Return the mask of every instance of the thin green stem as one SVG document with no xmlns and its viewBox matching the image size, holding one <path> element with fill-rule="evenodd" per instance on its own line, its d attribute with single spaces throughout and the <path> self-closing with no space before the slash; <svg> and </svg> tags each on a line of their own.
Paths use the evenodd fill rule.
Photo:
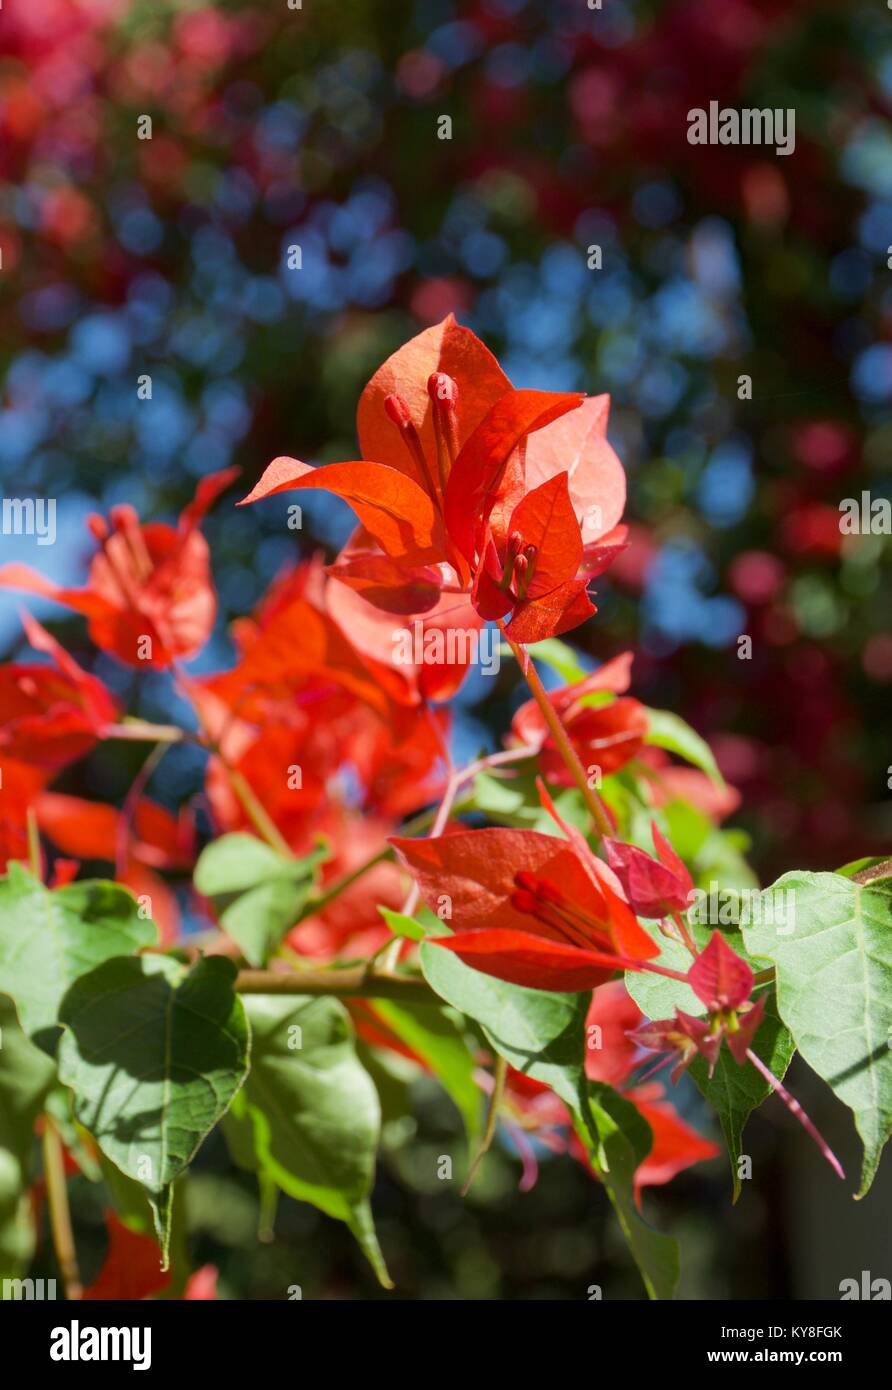
<svg viewBox="0 0 892 1390">
<path fill-rule="evenodd" d="M 533 661 L 529 654 L 508 635 L 504 624 L 500 621 L 499 626 L 526 679 L 534 699 L 552 736 L 554 742 L 582 795 L 599 835 L 603 837 L 613 834 L 613 828 L 603 803 L 594 788 L 590 786 L 586 772 L 574 748 L 560 717 L 549 698 Z"/>
<path fill-rule="evenodd" d="M 285 857 L 293 858 L 293 851 L 280 832 L 241 771 L 233 767 L 218 753 L 231 786 L 245 813 L 257 832 L 272 848 Z"/>
<path fill-rule="evenodd" d="M 81 1298 L 83 1292 L 76 1253 L 67 1188 L 62 1142 L 54 1121 L 49 1114 L 45 1114 L 42 1141 L 43 1167 L 53 1244 L 66 1298 L 73 1301 Z"/>
<path fill-rule="evenodd" d="M 500 1056 L 496 1056 L 493 1076 L 493 1087 L 490 1097 L 485 1128 L 480 1145 L 473 1160 L 465 1183 L 460 1194 L 464 1197 L 468 1192 L 484 1157 L 491 1147 L 496 1132 L 499 1109 L 504 1096 L 507 1078 L 507 1062 Z"/>
</svg>

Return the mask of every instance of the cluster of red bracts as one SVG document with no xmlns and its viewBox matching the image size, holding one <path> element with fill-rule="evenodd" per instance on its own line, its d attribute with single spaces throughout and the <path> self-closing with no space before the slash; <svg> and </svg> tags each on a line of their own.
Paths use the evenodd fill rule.
<svg viewBox="0 0 892 1390">
<path fill-rule="evenodd" d="M 211 578 L 209 548 L 198 527 L 208 508 L 238 474 L 238 468 L 228 468 L 206 476 L 198 486 L 194 499 L 183 511 L 176 527 L 161 523 L 142 524 L 133 508 L 125 503 L 112 509 L 109 525 L 101 516 L 93 515 L 87 524 L 100 548 L 91 563 L 87 585 L 79 589 L 62 588 L 21 564 L 0 566 L 0 586 L 21 589 L 64 605 L 88 618 L 90 636 L 94 643 L 129 666 L 161 669 L 195 654 L 209 638 L 216 616 L 216 599 Z"/>
<path fill-rule="evenodd" d="M 764 1014 L 764 998 L 752 999 L 756 981 L 751 967 L 716 930 L 703 950 L 696 947 L 682 915 L 689 905 L 692 883 L 687 869 L 654 824 L 652 829 L 657 859 L 637 847 L 608 839 L 608 865 L 598 859 L 579 830 L 561 821 L 543 789 L 543 801 L 568 839 L 521 830 L 493 829 L 454 833 L 434 840 L 391 840 L 402 863 L 411 871 L 427 905 L 459 930 L 453 936 L 433 938 L 436 945 L 451 951 L 473 968 L 511 983 L 552 991 L 580 991 L 600 988 L 619 971 L 651 971 L 687 984 L 704 1007 L 705 1016 L 692 1015 L 676 1007 L 673 1018 L 641 1023 L 629 1036 L 638 1047 L 675 1056 L 674 1081 L 698 1055 L 705 1058 L 711 1078 L 724 1040 L 736 1065 L 754 1065 L 805 1127 L 836 1171 L 843 1173 L 836 1159 L 805 1114 L 752 1048 Z M 660 964 L 658 942 L 638 922 L 637 915 L 660 921 L 662 930 L 680 939 L 694 957 L 686 973 Z"/>
<path fill-rule="evenodd" d="M 484 345 L 451 318 L 417 336 L 383 364 L 364 390 L 357 417 L 363 459 L 314 467 L 288 457 L 275 458 L 245 502 L 253 502 L 285 490 L 323 488 L 350 503 L 361 525 L 329 572 L 379 610 L 415 618 L 431 612 L 445 596 L 452 596 L 453 625 L 502 619 L 512 640 L 527 643 L 569 630 L 594 612 L 586 587 L 625 546 L 625 528 L 618 525 L 626 497 L 623 469 L 606 440 L 608 398 L 514 389 Z"/>
</svg>

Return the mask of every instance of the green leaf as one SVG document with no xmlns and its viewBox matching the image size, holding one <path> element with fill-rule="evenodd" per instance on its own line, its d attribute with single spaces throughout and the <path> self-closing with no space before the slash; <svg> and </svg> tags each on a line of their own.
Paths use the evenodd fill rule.
<svg viewBox="0 0 892 1390">
<path fill-rule="evenodd" d="M 426 934 L 426 928 L 412 917 L 392 910 L 380 905 L 377 910 L 394 936 L 416 941 L 423 940 Z"/>
<path fill-rule="evenodd" d="M 473 1143 L 480 1133 L 481 1092 L 474 1079 L 475 1063 L 461 1030 L 453 1017 L 435 1005 L 396 1004 L 383 1000 L 374 1000 L 372 1008 L 395 1034 L 423 1060 L 437 1077 L 461 1114 L 469 1143 Z"/>
<path fill-rule="evenodd" d="M 892 1124 L 892 894 L 888 880 L 864 886 L 834 873 L 792 872 L 784 875 L 761 896 L 765 906 L 758 921 L 743 929 L 749 951 L 776 963 L 778 1009 L 805 1060 L 852 1111 L 865 1150 L 859 1197 L 869 1189 Z M 786 935 L 770 924 L 771 893 L 792 892 L 794 913 Z"/>
<path fill-rule="evenodd" d="M 33 1247 L 33 1223 L 29 1215 L 26 1193 L 30 1178 L 29 1172 L 35 1122 L 43 1107 L 55 1077 L 55 1067 L 44 1052 L 31 1043 L 20 1027 L 12 1001 L 0 994 L 0 1277 L 14 1277 L 30 1258 Z"/>
<path fill-rule="evenodd" d="M 742 1152 L 743 1133 L 749 1117 L 772 1093 L 772 1089 L 751 1062 L 741 1066 L 736 1063 L 727 1048 L 723 1045 L 711 1081 L 708 1076 L 708 1065 L 701 1056 L 694 1060 L 690 1073 L 701 1092 L 717 1112 L 728 1151 L 732 1176 L 733 1202 L 737 1201 L 742 1191 L 738 1160 Z M 796 1049 L 792 1035 L 779 1019 L 775 997 L 771 994 L 766 997 L 766 1013 L 753 1044 L 754 1050 L 778 1079 L 783 1079 Z"/>
<path fill-rule="evenodd" d="M 493 1048 L 517 1070 L 551 1087 L 572 1109 L 579 1111 L 586 1082 L 584 1067 L 585 1047 L 585 1023 L 591 996 L 586 993 L 561 994 L 530 989 L 494 979 L 467 966 L 454 953 L 427 942 L 420 947 L 420 961 L 425 978 L 439 996 L 481 1025 Z"/>
<path fill-rule="evenodd" d="M 887 856 L 870 856 L 851 861 L 834 871 L 846 877 L 851 878 L 867 869 L 874 868 L 879 865 L 888 863 Z M 877 880 L 892 876 L 892 867 L 889 872 L 876 876 Z"/>
<path fill-rule="evenodd" d="M 679 1274 L 679 1258 L 677 1242 L 649 1226 L 641 1217 L 635 1200 L 634 1173 L 652 1146 L 652 1132 L 634 1106 L 610 1087 L 602 1083 L 590 1083 L 587 1105 L 599 1143 L 599 1153 L 593 1151 L 590 1137 L 578 1123 L 577 1132 L 598 1171 L 651 1299 L 668 1300 L 673 1297 Z"/>
<path fill-rule="evenodd" d="M 316 867 L 326 857 L 327 851 L 321 849 L 302 859 L 285 857 L 250 834 L 231 833 L 206 846 L 199 857 L 193 879 L 196 890 L 210 900 L 224 930 L 239 945 L 250 964 L 257 967 L 264 965 L 297 920 L 313 885 Z"/>
<path fill-rule="evenodd" d="M 76 982 L 64 999 L 59 1015 L 66 1028 L 59 1045 L 59 1078 L 74 1091 L 76 1115 L 104 1152 L 125 1174 L 142 1183 L 148 1192 L 165 1261 L 168 1253 L 173 1181 L 184 1171 L 207 1134 L 222 1117 L 242 1083 L 247 1070 L 248 1032 L 243 1004 L 233 989 L 236 967 L 222 956 L 203 959 L 190 969 L 160 954 L 139 958 L 110 960 Z"/>
<path fill-rule="evenodd" d="M 243 1123 L 250 1122 L 256 1165 L 290 1196 L 310 1203 L 349 1226 L 384 1287 L 392 1287 L 378 1243 L 368 1200 L 374 1178 L 376 1152 L 380 1128 L 380 1108 L 376 1088 L 356 1056 L 350 1019 L 342 1005 L 332 997 L 279 997 L 258 995 L 245 997 L 252 1033 L 252 1068 L 227 1134 L 239 1124 L 243 1133 L 234 1137 L 244 1160 L 246 1136 Z"/>
<path fill-rule="evenodd" d="M 591 1138 L 577 1117 L 576 1129 L 615 1211 L 622 1231 L 641 1273 L 648 1296 L 652 1299 L 668 1300 L 673 1297 L 679 1274 L 679 1256 L 677 1242 L 652 1228 L 642 1219 L 635 1200 L 634 1175 L 639 1164 L 649 1153 L 653 1139 L 651 1128 L 633 1105 L 610 1087 L 600 1083 L 591 1083 L 588 1108 L 598 1140 L 597 1153 L 592 1147 Z"/>
<path fill-rule="evenodd" d="M 701 770 L 720 788 L 725 785 L 711 749 L 704 739 L 674 712 L 649 708 L 647 712 L 649 725 L 645 743 L 658 746 L 674 753 Z"/>
<path fill-rule="evenodd" d="M 470 805 L 464 809 L 479 811 L 495 822 L 539 831 L 543 833 L 554 833 L 554 823 L 549 814 L 543 807 L 536 786 L 538 770 L 525 759 L 510 776 L 495 776 L 488 772 L 478 773 L 473 783 Z M 580 794 L 576 788 L 555 789 L 554 802 L 562 818 L 584 830 L 590 828 L 590 817 Z"/>
<path fill-rule="evenodd" d="M 68 989 L 77 979 L 110 958 L 128 956 L 140 948 L 157 943 L 155 924 L 141 917 L 137 902 L 129 890 L 107 881 L 85 881 L 51 891 L 15 861 L 9 863 L 7 876 L 0 881 L 0 989 L 14 1000 L 24 1030 L 36 1043 L 50 1051 L 55 1043 L 60 1002 Z"/>
<path fill-rule="evenodd" d="M 45 1053 L 30 1042 L 18 1022 L 12 1000 L 0 994 L 0 1145 L 13 1155 L 25 1174 L 28 1167 L 35 1121 L 40 1113 L 55 1077 L 55 1067 Z"/>
<path fill-rule="evenodd" d="M 635 1108 L 607 1087 L 593 1087 L 585 1075 L 585 1024 L 591 997 L 587 992 L 562 994 L 533 990 L 496 980 L 468 967 L 452 953 L 427 943 L 420 950 L 422 970 L 435 992 L 479 1023 L 494 1049 L 516 1069 L 549 1086 L 566 1103 L 577 1121 L 577 1129 L 604 1183 L 651 1297 L 670 1298 L 679 1271 L 676 1243 L 643 1223 L 635 1208 L 632 1180 L 638 1163 L 652 1147 L 652 1131 Z"/>
</svg>

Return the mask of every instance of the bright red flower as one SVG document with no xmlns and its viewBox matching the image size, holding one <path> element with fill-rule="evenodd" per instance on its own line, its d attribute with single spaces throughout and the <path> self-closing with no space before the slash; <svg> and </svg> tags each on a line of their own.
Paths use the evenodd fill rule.
<svg viewBox="0 0 892 1390">
<path fill-rule="evenodd" d="M 109 1300 L 136 1301 L 161 1292 L 169 1286 L 172 1274 L 161 1269 L 161 1251 L 154 1237 L 130 1230 L 110 1208 L 106 1213 L 105 1219 L 109 1240 L 108 1252 L 100 1273 L 91 1285 L 84 1289 L 82 1296 L 84 1300 Z"/>
<path fill-rule="evenodd" d="M 661 919 L 674 913 L 686 911 L 692 902 L 693 883 L 690 873 L 657 827 L 652 821 L 651 831 L 657 855 L 657 860 L 638 848 L 609 838 L 604 839 L 608 862 L 622 883 L 627 900 L 638 915 L 648 918 Z"/>
<path fill-rule="evenodd" d="M 697 956 L 688 973 L 688 981 L 694 992 L 711 1014 L 724 1010 L 736 1010 L 749 999 L 754 985 L 754 975 L 750 967 L 727 943 L 719 931 L 714 931 L 706 948 Z"/>
<path fill-rule="evenodd" d="M 126 832 L 126 853 L 149 868 L 188 871 L 193 866 L 195 851 L 195 834 L 192 815 L 186 810 L 176 816 L 155 802 L 142 797 L 137 804 L 130 824 L 125 821 L 117 807 L 51 791 L 44 792 L 36 799 L 35 809 L 40 830 L 48 836 L 62 853 L 80 859 L 116 860 L 121 828 Z"/>
<path fill-rule="evenodd" d="M 706 1059 L 712 1077 L 723 1039 L 727 1041 L 729 1049 L 738 1065 L 744 1065 L 753 1039 L 764 1016 L 764 996 L 754 1003 L 750 999 L 755 980 L 749 965 L 730 948 L 719 932 L 714 931 L 707 946 L 695 959 L 688 972 L 687 981 L 707 1010 L 706 1018 L 692 1016 L 676 1007 L 675 1018 L 646 1023 L 629 1035 L 633 1041 L 649 1050 L 676 1052 L 679 1057 L 673 1070 L 673 1080 L 689 1066 L 698 1053 Z"/>
<path fill-rule="evenodd" d="M 632 653 L 623 653 L 579 681 L 549 693 L 549 699 L 559 716 L 584 767 L 596 766 L 604 777 L 618 771 L 640 752 L 648 729 L 647 709 L 636 700 L 621 694 L 629 687 Z M 573 780 L 535 701 L 531 700 L 521 706 L 512 720 L 512 732 L 518 740 L 539 750 L 541 770 L 550 782 L 566 786 L 573 785 Z M 622 696 L 605 704 L 588 704 L 589 698 L 606 692 Z"/>
<path fill-rule="evenodd" d="M 664 1088 L 656 1082 L 624 1092 L 625 1098 L 631 1102 L 650 1126 L 653 1137 L 651 1150 L 636 1169 L 634 1183 L 637 1197 L 645 1186 L 661 1185 L 670 1181 L 680 1172 L 699 1162 L 717 1158 L 721 1151 L 718 1145 L 702 1136 L 682 1119 L 673 1105 L 665 1097 Z"/>
<path fill-rule="evenodd" d="M 385 362 L 364 390 L 358 410 L 358 430 L 363 459 L 315 467 L 287 457 L 276 458 L 244 502 L 253 502 L 284 490 L 324 488 L 350 503 L 368 542 L 340 559 L 330 572 L 386 612 L 412 616 L 431 611 L 440 593 L 469 595 L 479 618 L 511 618 L 508 630 L 514 640 L 527 643 L 572 628 L 595 611 L 586 594 L 587 583 L 609 563 L 624 541 L 616 526 L 626 497 L 622 468 L 606 441 L 607 399 L 587 401 L 580 394 L 513 390 L 486 347 L 451 317 L 418 335 Z M 574 428 L 564 424 L 562 418 L 575 411 L 582 417 Z"/>
<path fill-rule="evenodd" d="M 425 901 L 435 912 L 446 907 L 457 935 L 435 939 L 437 945 L 453 951 L 474 968 L 510 982 L 548 990 L 581 990 L 603 983 L 618 968 L 635 968 L 659 954 L 659 948 L 636 921 L 611 870 L 588 850 L 557 837 L 524 830 L 488 828 L 421 840 L 392 838 L 398 857 L 414 877 Z"/>
<path fill-rule="evenodd" d="M 394 704 L 416 704 L 420 698 L 412 682 L 412 672 L 377 659 L 359 644 L 355 623 L 349 637 L 345 627 L 331 611 L 330 594 L 341 587 L 327 582 L 318 562 L 306 562 L 276 581 L 252 617 L 238 620 L 231 628 L 241 657 L 231 671 L 190 683 L 190 694 L 200 702 L 202 715 L 214 721 L 214 702 L 227 726 L 234 715 L 253 723 L 266 723 L 273 714 L 277 719 L 296 705 L 310 709 L 314 699 L 325 701 L 327 715 L 342 707 L 338 698 L 345 694 L 355 697 L 385 717 Z"/>
<path fill-rule="evenodd" d="M 635 1171 L 634 1183 L 637 1197 L 645 1186 L 664 1184 L 692 1164 L 718 1156 L 719 1146 L 704 1138 L 682 1120 L 658 1083 L 629 1087 L 630 1078 L 640 1065 L 644 1054 L 627 1033 L 643 1021 L 642 1013 L 630 996 L 623 981 L 617 979 L 594 989 L 586 1023 L 587 1040 L 586 1073 L 592 1079 L 610 1084 L 631 1102 L 651 1127 L 653 1138 L 651 1150 Z M 568 1110 L 549 1088 L 510 1068 L 507 1085 L 507 1108 L 514 1118 L 508 1127 L 524 1158 L 525 1170 L 522 1185 L 526 1191 L 535 1179 L 535 1157 L 524 1134 L 531 1131 L 550 1148 L 565 1149 L 592 1171 L 587 1152 L 573 1131 Z"/>
<path fill-rule="evenodd" d="M 181 937 L 181 916 L 175 892 L 156 870 L 190 871 L 195 858 L 195 837 L 192 816 L 185 810 L 177 816 L 144 797 L 137 802 L 131 821 L 116 807 L 60 793 L 44 792 L 37 796 L 34 803 L 38 826 L 56 848 L 71 859 L 55 860 L 55 879 L 68 881 L 77 874 L 80 860 L 104 860 L 116 864 L 116 880 L 149 905 L 149 913 L 159 930 L 160 945 L 166 948 L 176 943 Z"/>
<path fill-rule="evenodd" d="M 334 589 L 353 601 L 357 596 L 326 579 L 317 563 L 303 565 L 278 581 L 251 619 L 238 621 L 232 631 L 242 656 L 231 671 L 188 683 L 188 691 L 212 740 L 224 755 L 211 757 L 207 778 L 208 797 L 219 829 L 248 829 L 244 809 L 234 792 L 227 767 L 235 768 L 244 776 L 289 844 L 298 852 L 311 848 L 326 808 L 337 802 L 339 781 L 349 777 L 352 799 L 366 811 L 398 818 L 438 797 L 443 787 L 442 758 L 448 731 L 448 714 L 424 707 L 413 684 L 414 672 L 387 665 L 358 650 L 329 612 L 328 599 Z"/>
<path fill-rule="evenodd" d="M 619 1089 L 640 1065 L 643 1055 L 641 1048 L 630 1035 L 644 1020 L 642 1012 L 629 993 L 623 980 L 607 982 L 594 990 L 586 1021 L 586 1042 L 585 1065 L 586 1075 L 593 1080 L 604 1082 Z"/>
<path fill-rule="evenodd" d="M 12 663 L 0 667 L 0 752 L 53 773 L 86 754 L 102 735 L 106 726 L 120 718 L 120 706 L 101 680 L 83 671 L 77 663 L 43 627 L 27 614 L 22 614 L 22 621 L 31 647 L 52 657 L 52 665 Z"/>
<path fill-rule="evenodd" d="M 88 584 L 82 589 L 61 588 L 24 565 L 12 564 L 0 568 L 0 586 L 22 589 L 68 606 L 88 618 L 90 636 L 97 646 L 130 666 L 164 668 L 176 659 L 193 657 L 209 638 L 216 617 L 216 599 L 211 578 L 208 546 L 198 528 L 207 509 L 240 472 L 235 467 L 207 475 L 198 486 L 194 499 L 184 510 L 176 527 L 161 523 L 141 524 L 134 509 L 126 503 L 111 509 L 111 528 L 99 515 L 90 518 L 90 530 L 101 547 L 90 565 Z"/>
<path fill-rule="evenodd" d="M 0 873 L 4 872 L 9 860 L 28 861 L 28 849 L 27 816 L 41 790 L 47 775 L 44 771 L 11 759 L 4 758 L 2 768 L 2 790 L 0 794 Z"/>
</svg>

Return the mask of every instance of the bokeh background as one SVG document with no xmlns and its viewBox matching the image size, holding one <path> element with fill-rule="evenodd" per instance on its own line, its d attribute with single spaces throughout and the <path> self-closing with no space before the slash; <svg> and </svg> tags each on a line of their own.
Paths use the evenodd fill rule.
<svg viewBox="0 0 892 1390">
<path fill-rule="evenodd" d="M 359 0 L 104 0 L 6 0 L 0 18 L 0 478 L 4 494 L 57 498 L 58 543 L 1 535 L 2 560 L 24 560 L 65 583 L 83 580 L 89 510 L 128 500 L 147 518 L 173 518 L 205 472 L 237 462 L 249 485 L 275 453 L 317 460 L 354 457 L 354 405 L 367 375 L 404 339 L 453 310 L 497 351 L 515 385 L 611 393 L 611 438 L 628 471 L 632 545 L 598 587 L 599 614 L 577 638 L 598 660 L 633 645 L 635 695 L 677 710 L 706 735 L 743 802 L 733 821 L 751 837 L 751 861 L 765 884 L 787 867 L 833 868 L 859 855 L 888 853 L 892 834 L 892 586 L 888 537 L 841 535 L 839 501 L 892 491 L 892 130 L 892 13 L 878 0 L 601 0 Z M 429 1154 L 456 1140 L 456 1121 L 433 1087 L 414 1088 L 415 1139 L 395 1125 L 374 1206 L 402 1297 L 575 1298 L 606 1269 L 613 1292 L 639 1296 L 635 1277 L 589 1178 L 568 1159 L 544 1163 L 536 1190 L 520 1197 L 515 1156 L 499 1149 L 467 1204 L 425 1185 Z M 819 1159 L 771 1104 L 749 1132 L 758 1176 L 734 1209 L 720 1161 L 645 1200 L 687 1250 L 683 1297 L 835 1297 L 842 1277 L 891 1274 L 888 1172 L 859 1206 L 831 1194 Z M 276 1245 L 256 1245 L 256 1197 L 212 1138 L 192 1183 L 187 1217 L 199 1257 L 217 1263 L 228 1296 L 266 1297 L 297 1281 L 307 1296 L 378 1297 L 346 1234 L 308 1208 L 282 1203 Z M 320 495 L 305 505 L 301 538 L 286 529 L 278 501 L 238 512 L 226 500 L 207 521 L 222 609 L 218 633 L 195 669 L 215 670 L 231 655 L 225 623 L 248 608 L 295 552 L 337 546 L 351 526 L 345 507 Z M 687 111 L 718 104 L 796 109 L 796 153 L 782 158 L 767 148 L 688 145 Z M 89 650 L 79 621 L 34 602 L 68 646 L 152 719 L 171 714 L 167 681 L 124 674 Z M 506 710 L 486 680 L 470 678 L 459 697 L 458 756 L 497 738 Z M 115 801 L 134 767 L 101 754 L 66 775 L 64 789 Z M 791 1078 L 850 1160 L 850 1125 L 800 1067 Z M 167 759 L 152 794 L 175 806 L 201 776 L 186 750 Z M 0 642 L 7 658 L 20 649 L 19 596 L 0 594 Z M 83 1196 L 79 1240 L 90 1250 L 89 1196 Z M 152 402 L 137 399 L 137 376 L 152 376 Z M 152 116 L 152 139 L 136 138 L 142 115 Z M 752 377 L 752 400 L 737 397 L 741 375 Z M 738 657 L 739 635 L 752 636 L 752 658 Z M 302 269 L 288 269 L 291 245 L 301 246 Z M 602 247 L 602 268 L 588 268 L 590 246 Z"/>
</svg>

